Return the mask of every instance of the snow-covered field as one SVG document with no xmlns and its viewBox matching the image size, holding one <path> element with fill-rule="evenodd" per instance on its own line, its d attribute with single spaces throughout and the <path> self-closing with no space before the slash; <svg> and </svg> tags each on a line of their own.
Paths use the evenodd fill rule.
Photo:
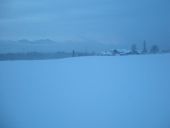
<svg viewBox="0 0 170 128">
<path fill-rule="evenodd" d="M 54 60 L 26 61 L 0 61 L 0 128 L 170 128 L 170 54 L 165 55 L 160 55 L 112 57 L 78 57 L 66 59 Z"/>
</svg>

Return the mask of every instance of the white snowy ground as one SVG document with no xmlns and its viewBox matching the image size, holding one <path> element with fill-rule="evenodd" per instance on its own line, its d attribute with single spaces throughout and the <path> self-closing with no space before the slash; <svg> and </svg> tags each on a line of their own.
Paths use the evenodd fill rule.
<svg viewBox="0 0 170 128">
<path fill-rule="evenodd" d="M 78 57 L 66 59 L 54 60 L 26 61 L 0 61 L 0 128 L 170 128 L 170 54 L 164 55 L 157 55 L 113 57 Z"/>
</svg>

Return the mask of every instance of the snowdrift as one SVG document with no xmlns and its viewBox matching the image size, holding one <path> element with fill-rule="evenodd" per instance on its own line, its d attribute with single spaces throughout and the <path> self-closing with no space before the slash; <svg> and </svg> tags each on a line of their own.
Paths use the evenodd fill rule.
<svg viewBox="0 0 170 128">
<path fill-rule="evenodd" d="M 165 55 L 157 55 L 113 57 L 79 57 L 57 60 L 23 61 L 6 61 L 0 62 L 0 127 L 3 128 L 170 128 L 170 80 L 170 54 Z"/>
</svg>

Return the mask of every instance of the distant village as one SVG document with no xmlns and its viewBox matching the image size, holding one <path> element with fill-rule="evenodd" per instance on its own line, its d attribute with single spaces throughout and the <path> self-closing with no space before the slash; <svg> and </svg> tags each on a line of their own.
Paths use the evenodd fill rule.
<svg viewBox="0 0 170 128">
<path fill-rule="evenodd" d="M 156 45 L 154 45 L 149 48 L 147 48 L 147 44 L 145 40 L 143 43 L 143 47 L 140 49 L 138 49 L 136 44 L 132 44 L 131 49 L 111 49 L 102 51 L 98 53 L 91 53 L 91 54 L 91 55 L 104 56 L 118 56 L 133 55 L 138 55 L 149 54 L 153 54 L 166 53 L 170 53 L 170 50 L 162 50 Z M 80 55 L 78 51 L 76 55 L 76 53 L 73 49 L 73 55 L 71 56 L 81 56 L 82 52 Z M 89 55 L 90 53 L 85 53 L 87 54 L 85 55 Z"/>
<path fill-rule="evenodd" d="M 143 44 L 143 48 L 139 49 L 137 48 L 136 44 L 134 44 L 130 47 L 132 48 L 128 50 L 126 49 L 114 49 L 108 50 L 101 52 L 101 55 L 111 56 L 122 55 L 132 55 L 147 54 L 156 54 L 162 52 L 157 45 L 153 45 L 150 49 L 148 48 L 147 47 L 146 41 L 144 41 Z"/>
</svg>

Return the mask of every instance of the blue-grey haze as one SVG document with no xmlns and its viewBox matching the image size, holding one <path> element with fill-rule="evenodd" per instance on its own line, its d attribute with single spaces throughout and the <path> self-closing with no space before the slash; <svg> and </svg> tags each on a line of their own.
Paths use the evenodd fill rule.
<svg viewBox="0 0 170 128">
<path fill-rule="evenodd" d="M 168 0 L 0 0 L 0 39 L 7 40 L 14 40 L 27 39 L 31 40 L 44 39 L 50 39 L 63 42 L 63 41 L 90 42 L 90 43 L 97 42 L 106 44 L 121 45 L 129 45 L 133 43 L 142 43 L 143 40 L 147 40 L 148 43 L 153 44 L 157 44 L 165 47 L 170 46 L 170 1 Z"/>
</svg>

